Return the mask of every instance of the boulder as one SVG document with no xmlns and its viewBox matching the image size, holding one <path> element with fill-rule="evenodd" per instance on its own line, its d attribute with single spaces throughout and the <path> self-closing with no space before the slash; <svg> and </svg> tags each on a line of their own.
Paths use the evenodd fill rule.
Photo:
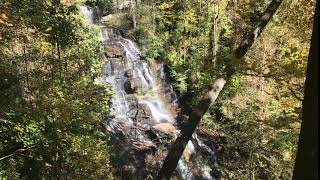
<svg viewBox="0 0 320 180">
<path fill-rule="evenodd" d="M 125 72 L 125 75 L 127 78 L 126 82 L 124 84 L 124 88 L 127 93 L 131 94 L 135 93 L 139 86 L 139 82 L 137 77 L 136 76 L 135 72 L 131 69 Z"/>
<path fill-rule="evenodd" d="M 153 126 L 152 127 L 152 128 L 154 131 L 168 135 L 175 136 L 177 130 L 176 129 L 171 123 L 159 123 L 161 124 L 157 124 Z"/>
<path fill-rule="evenodd" d="M 125 71 L 125 77 L 130 78 L 135 78 L 136 77 L 133 69 L 129 69 Z"/>
<path fill-rule="evenodd" d="M 145 129 L 145 132 L 148 137 L 154 142 L 157 144 L 159 144 L 159 143 L 165 146 L 169 145 L 175 136 L 177 131 L 175 127 L 170 123 L 161 123 L 153 126 L 149 129 Z"/>
<path fill-rule="evenodd" d="M 118 58 L 122 57 L 122 49 L 118 46 L 110 44 L 106 44 L 104 47 L 105 53 L 106 58 Z"/>
<path fill-rule="evenodd" d="M 137 150 L 141 152 L 147 152 L 145 153 L 152 151 L 156 151 L 156 147 L 157 148 L 154 144 L 141 142 L 137 141 L 133 141 L 135 142 L 132 142 L 133 147 Z"/>
<path fill-rule="evenodd" d="M 102 123 L 101 126 L 104 133 L 107 134 L 111 135 L 112 138 L 117 141 L 118 140 L 122 140 L 126 139 L 127 134 L 126 133 L 125 128 L 126 130 L 126 120 L 121 118 L 115 118 L 113 119 L 107 123 Z"/>
<path fill-rule="evenodd" d="M 137 79 L 128 79 L 124 84 L 124 89 L 126 93 L 131 94 L 135 93 L 137 91 L 138 87 Z"/>
<path fill-rule="evenodd" d="M 149 107 L 143 104 L 136 104 L 136 106 L 131 106 L 131 108 L 128 113 L 130 118 L 131 118 L 136 122 L 140 122 L 144 123 L 149 120 L 151 116 L 151 112 L 149 108 L 147 108 Z"/>
</svg>

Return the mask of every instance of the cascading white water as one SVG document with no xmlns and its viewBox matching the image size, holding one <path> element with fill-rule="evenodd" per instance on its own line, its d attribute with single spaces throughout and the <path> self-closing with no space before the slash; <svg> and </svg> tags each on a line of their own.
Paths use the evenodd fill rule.
<svg viewBox="0 0 320 180">
<path fill-rule="evenodd" d="M 136 122 L 128 115 L 133 102 L 128 101 L 128 95 L 126 92 L 124 87 L 127 80 L 126 74 L 126 70 L 133 70 L 137 76 L 138 81 L 140 84 L 139 88 L 151 91 L 157 93 L 155 89 L 156 81 L 147 62 L 143 61 L 141 58 L 141 53 L 136 45 L 131 40 L 121 37 L 122 36 L 109 37 L 108 30 L 105 26 L 100 26 L 100 39 L 102 44 L 106 44 L 119 45 L 123 50 L 125 57 L 124 66 L 118 67 L 114 67 L 111 60 L 103 56 L 103 59 L 107 62 L 102 67 L 102 73 L 105 77 L 100 77 L 95 80 L 101 83 L 107 83 L 111 85 L 115 93 L 112 103 L 113 112 L 115 117 L 113 124 L 110 126 L 114 127 L 118 124 L 125 123 L 125 126 L 131 128 L 136 128 Z M 148 107 L 151 113 L 151 118 L 149 124 L 167 123 L 176 124 L 175 120 L 165 107 L 163 102 L 156 97 L 150 97 L 146 98 L 138 99 L 138 104 L 145 105 Z M 186 160 L 181 158 L 178 163 L 177 169 L 183 179 L 191 180 L 194 176 L 190 169 Z M 93 13 L 92 9 L 81 5 L 80 10 L 85 17 L 88 23 L 90 24 L 94 23 Z M 138 141 L 148 144 L 154 143 L 148 139 L 145 135 L 138 131 L 135 130 L 131 138 L 134 138 Z M 197 145 L 207 150 L 210 154 L 214 155 L 214 152 L 208 147 L 194 134 L 193 138 L 197 141 Z M 198 156 L 195 149 L 195 145 L 189 140 L 187 147 L 190 153 Z M 205 167 L 202 171 L 203 178 L 209 180 L 213 179 L 208 171 Z M 196 163 L 199 169 L 206 166 L 203 162 L 196 160 Z M 163 70 L 161 70 L 160 78 L 164 78 Z M 176 96 L 173 103 L 176 103 Z M 113 32 L 111 28 L 109 32 Z M 172 86 L 169 87 L 172 91 Z"/>
<path fill-rule="evenodd" d="M 123 40 L 118 42 L 123 48 L 126 56 L 127 64 L 127 68 L 130 69 L 135 69 L 141 83 L 142 88 L 152 88 L 154 85 L 154 81 L 152 76 L 149 70 L 148 65 L 146 62 L 141 61 L 140 56 L 141 53 L 140 52 L 137 47 L 133 44 L 133 42 L 127 39 L 123 38 L 120 39 Z"/>
<path fill-rule="evenodd" d="M 178 162 L 178 166 L 177 168 L 181 175 L 184 180 L 191 180 L 193 176 L 190 170 L 185 162 L 185 161 L 180 159 Z"/>
<path fill-rule="evenodd" d="M 205 144 L 204 144 L 202 140 L 199 139 L 197 134 L 193 134 L 193 138 L 197 141 L 198 145 L 203 148 L 213 156 L 217 155 L 216 154 L 214 151 Z"/>
<path fill-rule="evenodd" d="M 108 33 L 108 29 L 103 26 L 100 27 L 101 31 L 101 33 L 100 31 L 101 35 L 100 38 L 103 43 L 106 43 L 109 39 Z"/>
<path fill-rule="evenodd" d="M 93 10 L 90 8 L 86 6 L 80 6 L 80 10 L 81 12 L 85 17 L 87 23 L 92 24 L 94 21 L 93 14 Z"/>
<path fill-rule="evenodd" d="M 153 118 L 152 118 L 155 122 L 156 123 L 163 123 L 165 122 L 174 123 L 174 120 L 172 116 L 166 111 L 162 105 L 159 100 L 153 99 L 149 99 L 147 100 L 140 100 L 139 103 L 144 104 L 145 104 L 149 107 Z"/>
</svg>

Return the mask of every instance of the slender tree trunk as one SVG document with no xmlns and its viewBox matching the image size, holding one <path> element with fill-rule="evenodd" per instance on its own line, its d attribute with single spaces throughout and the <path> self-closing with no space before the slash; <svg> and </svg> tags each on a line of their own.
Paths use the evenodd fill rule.
<svg viewBox="0 0 320 180">
<path fill-rule="evenodd" d="M 132 17 L 133 27 L 135 30 L 137 26 L 136 15 L 136 9 L 135 11 L 136 6 L 134 5 L 136 5 L 133 0 L 131 0 L 131 9 Z"/>
<path fill-rule="evenodd" d="M 319 33 L 317 24 L 318 20 L 318 0 L 316 6 L 316 10 L 315 14 L 313 31 L 312 36 L 308 62 L 307 69 L 305 87 L 305 94 L 303 102 L 301 130 L 299 140 L 298 149 L 293 176 L 293 180 L 310 179 L 318 179 L 318 138 L 318 129 L 319 113 L 318 108 L 319 104 L 318 99 L 319 62 L 319 53 L 318 46 L 319 48 L 318 37 L 318 33 Z"/>
<path fill-rule="evenodd" d="M 29 58 L 26 51 L 26 42 L 24 42 L 23 51 L 24 60 L 25 66 L 25 77 L 26 75 L 25 84 L 26 82 L 24 89 L 25 96 L 26 100 L 27 101 L 30 106 L 31 104 L 32 111 L 33 109 L 31 97 L 31 95 L 29 76 L 29 70 L 28 72 L 29 61 L 28 63 Z"/>
<path fill-rule="evenodd" d="M 212 62 L 215 67 L 216 63 L 218 47 L 218 43 L 217 43 L 218 41 L 217 36 L 218 38 L 217 31 L 218 33 L 217 28 L 217 23 L 219 16 L 219 5 L 218 2 L 215 6 L 214 4 L 214 10 L 215 10 L 217 5 L 217 10 L 218 11 L 214 11 L 213 24 L 213 32 L 212 49 L 212 56 L 213 54 Z"/>
<path fill-rule="evenodd" d="M 159 172 L 158 171 L 157 179 L 169 179 L 174 170 L 175 170 L 179 160 L 188 142 L 191 138 L 193 133 L 200 121 L 202 117 L 207 111 L 211 104 L 215 102 L 224 86 L 226 83 L 235 72 L 235 70 L 232 64 L 228 64 L 225 69 L 223 74 L 220 78 L 216 79 L 208 92 L 206 97 L 200 101 L 200 102 L 196 107 L 192 107 L 190 111 L 183 110 L 183 112 L 190 112 L 185 114 L 188 116 L 188 123 L 190 124 L 184 126 L 181 130 L 179 135 L 174 143 L 170 149 Z M 256 39 L 258 37 L 259 37 L 262 31 L 270 20 L 282 2 L 282 0 L 273 0 L 269 5 L 255 28 L 242 40 L 242 42 L 236 50 L 234 56 L 236 60 L 240 59 L 245 55 Z"/>
<path fill-rule="evenodd" d="M 151 7 L 152 13 L 151 11 L 152 15 L 152 23 L 153 31 L 155 34 L 156 30 L 156 26 L 155 13 L 156 13 L 155 10 L 155 2 L 154 1 L 156 0 L 152 0 L 151 3 L 151 5 L 152 9 Z"/>
<path fill-rule="evenodd" d="M 56 42 L 57 49 L 58 61 L 59 73 L 60 81 L 62 81 L 62 77 L 63 65 L 61 59 L 61 55 L 60 46 L 58 42 Z"/>
</svg>

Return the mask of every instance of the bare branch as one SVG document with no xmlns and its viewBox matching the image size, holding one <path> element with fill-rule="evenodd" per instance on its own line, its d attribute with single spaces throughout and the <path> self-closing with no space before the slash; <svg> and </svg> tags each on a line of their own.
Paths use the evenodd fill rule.
<svg viewBox="0 0 320 180">
<path fill-rule="evenodd" d="M 0 119 L 0 123 L 9 124 L 13 124 L 11 121 L 1 118 Z"/>
<path fill-rule="evenodd" d="M 303 101 L 303 98 L 299 97 L 297 92 L 291 88 L 289 86 L 288 89 L 295 98 L 300 101 Z"/>
<path fill-rule="evenodd" d="M 5 156 L 1 157 L 0 156 L 0 161 L 10 157 L 18 153 L 20 153 L 28 150 L 29 149 L 34 147 L 36 145 L 31 145 L 33 146 L 30 146 L 26 148 L 22 149 L 18 149 L 11 153 Z"/>
</svg>

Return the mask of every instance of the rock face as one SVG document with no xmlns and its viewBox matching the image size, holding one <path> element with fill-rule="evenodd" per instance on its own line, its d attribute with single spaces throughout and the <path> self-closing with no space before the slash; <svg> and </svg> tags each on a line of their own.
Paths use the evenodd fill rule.
<svg viewBox="0 0 320 180">
<path fill-rule="evenodd" d="M 137 104 L 136 107 L 134 107 L 128 112 L 129 116 L 133 121 L 141 123 L 146 123 L 146 121 L 150 120 L 151 116 L 151 114 L 150 109 L 146 106 L 142 104 Z"/>
<path fill-rule="evenodd" d="M 175 135 L 177 130 L 176 129 L 171 123 L 162 123 L 158 124 L 154 125 L 156 126 L 152 126 L 152 129 L 156 131 L 157 132 L 162 133 L 168 135 L 174 136 Z"/>
<path fill-rule="evenodd" d="M 161 123 L 153 126 L 151 128 L 145 129 L 145 134 L 147 134 L 150 139 L 157 144 L 161 144 L 165 146 L 167 146 L 172 141 L 175 136 L 177 131 L 175 127 L 170 123 Z"/>
<path fill-rule="evenodd" d="M 227 143 L 226 142 L 226 139 L 223 133 L 218 132 L 213 130 L 210 130 L 200 126 L 201 127 L 197 127 L 196 130 L 195 130 L 198 135 L 201 136 L 205 144 L 209 145 L 210 146 L 214 146 L 217 151 L 223 151 L 223 144 Z"/>
<path fill-rule="evenodd" d="M 122 49 L 118 46 L 110 44 L 105 44 L 104 48 L 105 52 L 105 56 L 108 58 L 118 58 L 122 57 Z"/>
<path fill-rule="evenodd" d="M 124 85 L 125 91 L 130 94 L 132 94 L 136 92 L 139 86 L 139 82 L 138 78 L 137 78 L 135 73 L 134 70 L 130 69 L 125 72 L 125 77 L 126 75 L 127 79 Z"/>
</svg>

